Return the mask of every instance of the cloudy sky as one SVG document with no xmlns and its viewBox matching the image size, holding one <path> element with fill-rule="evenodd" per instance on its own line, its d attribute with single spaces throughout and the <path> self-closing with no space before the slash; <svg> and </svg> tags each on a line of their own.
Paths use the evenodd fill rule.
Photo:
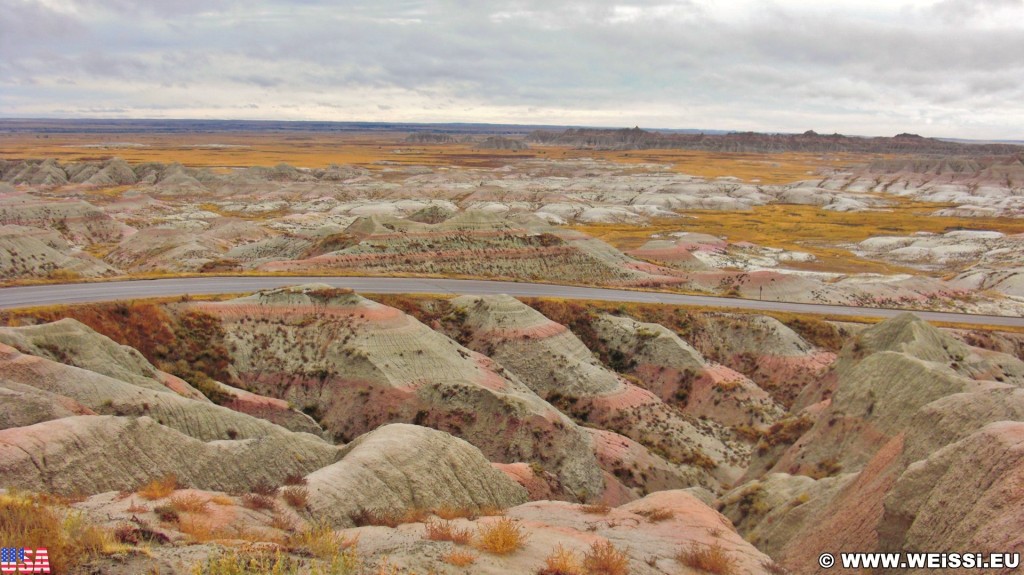
<svg viewBox="0 0 1024 575">
<path fill-rule="evenodd" d="M 786 131 L 887 135 L 908 131 L 928 136 L 1024 139 L 1024 0 L 593 0 L 582 2 L 556 0 L 351 0 L 0 0 L 0 117 L 211 118 L 444 122 L 450 121 Z"/>
</svg>

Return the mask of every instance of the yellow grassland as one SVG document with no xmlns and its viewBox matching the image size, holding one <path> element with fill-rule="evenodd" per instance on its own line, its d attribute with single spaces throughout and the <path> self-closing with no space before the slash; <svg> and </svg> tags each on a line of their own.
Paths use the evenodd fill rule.
<svg viewBox="0 0 1024 575">
<path fill-rule="evenodd" d="M 940 233 L 957 229 L 995 230 L 1010 234 L 1024 233 L 1024 220 L 1011 218 L 983 218 L 939 217 L 928 215 L 946 206 L 890 197 L 885 198 L 896 203 L 883 211 L 855 212 L 835 212 L 823 210 L 815 206 L 776 204 L 756 207 L 748 211 L 720 211 L 692 210 L 682 214 L 691 217 L 654 219 L 649 225 L 623 224 L 592 224 L 573 226 L 578 230 L 607 242 L 621 250 L 636 249 L 651 239 L 651 235 L 683 231 L 704 233 L 724 237 L 733 242 L 746 241 L 760 245 L 809 252 L 818 258 L 815 262 L 786 264 L 789 268 L 846 273 L 901 273 L 909 270 L 900 266 L 859 258 L 843 247 L 876 236 L 909 235 L 919 231 Z"/>
<path fill-rule="evenodd" d="M 845 167 L 867 161 L 871 157 L 848 154 L 828 154 L 787 153 L 769 154 L 726 153 L 694 150 L 635 150 L 627 151 L 581 150 L 560 146 L 534 146 L 524 151 L 476 150 L 469 144 L 412 144 L 404 142 L 405 134 L 357 134 L 220 132 L 216 133 L 172 134 L 127 133 L 123 134 L 55 134 L 45 137 L 35 134 L 0 134 L 0 159 L 56 158 L 62 161 L 100 160 L 119 157 L 131 163 L 149 162 L 178 163 L 192 167 L 206 167 L 221 171 L 236 167 L 277 165 L 282 162 L 301 167 L 318 168 L 333 164 L 362 166 L 371 169 L 383 169 L 393 164 L 441 167 L 495 167 L 530 158 L 570 159 L 593 158 L 628 164 L 653 163 L 668 165 L 673 171 L 711 178 L 730 176 L 746 181 L 768 184 L 785 183 L 807 178 L 823 168 Z M 142 144 L 137 147 L 119 147 L 116 143 Z"/>
</svg>

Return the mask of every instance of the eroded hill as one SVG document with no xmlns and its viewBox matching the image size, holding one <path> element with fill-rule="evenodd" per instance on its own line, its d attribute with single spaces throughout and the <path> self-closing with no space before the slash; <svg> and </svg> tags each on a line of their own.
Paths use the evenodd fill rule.
<svg viewBox="0 0 1024 575">
<path fill-rule="evenodd" d="M 50 531 L 79 543 L 60 548 L 53 559 L 68 573 L 211 572 L 219 563 L 292 573 L 529 573 L 597 573 L 610 564 L 623 573 L 813 573 L 820 551 L 919 550 L 1024 551 L 1010 527 L 1019 523 L 1020 433 L 1024 420 L 1024 361 L 999 349 L 1020 349 L 1015 334 L 939 330 L 908 314 L 872 326 L 639 305 L 589 304 L 492 296 L 370 298 L 320 285 L 304 285 L 224 300 L 99 305 L 6 313 L 0 333 L 0 450 L 0 508 L 33 509 L 39 517 L 78 512 L 96 534 L 92 544 L 61 528 Z"/>
</svg>

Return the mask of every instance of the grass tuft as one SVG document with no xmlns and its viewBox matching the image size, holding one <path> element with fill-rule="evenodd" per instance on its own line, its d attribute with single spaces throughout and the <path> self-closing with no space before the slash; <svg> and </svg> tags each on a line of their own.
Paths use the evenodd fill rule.
<svg viewBox="0 0 1024 575">
<path fill-rule="evenodd" d="M 254 510 L 272 510 L 276 508 L 276 503 L 272 497 L 255 493 L 249 493 L 242 496 L 242 503 L 244 507 Z"/>
<path fill-rule="evenodd" d="M 192 493 L 180 494 L 172 496 L 168 503 L 174 510 L 179 512 L 200 513 L 204 513 L 208 511 L 209 501 L 198 494 Z"/>
<path fill-rule="evenodd" d="M 154 479 L 143 486 L 138 490 L 138 494 L 145 499 L 152 500 L 161 499 L 167 497 L 177 489 L 178 485 L 177 477 L 173 474 L 169 474 L 160 478 Z"/>
<path fill-rule="evenodd" d="M 298 510 L 306 509 L 308 505 L 309 495 L 308 491 L 305 487 L 297 486 L 292 486 L 288 487 L 282 488 L 281 495 L 285 502 L 292 507 Z"/>
<path fill-rule="evenodd" d="M 478 529 L 477 547 L 486 552 L 497 555 L 505 555 L 510 554 L 521 548 L 529 537 L 522 527 L 510 518 L 504 517 L 496 521 L 482 525 Z"/>
<path fill-rule="evenodd" d="M 730 575 L 735 573 L 737 565 L 735 559 L 729 556 L 721 545 L 717 544 L 709 545 L 702 545 L 694 542 L 686 549 L 680 551 L 675 557 L 678 562 L 688 567 L 716 575 Z"/>
<path fill-rule="evenodd" d="M 50 497 L 11 491 L 0 495 L 0 541 L 10 545 L 15 544 L 29 548 L 47 548 L 51 567 L 54 573 L 64 573 L 94 557 L 117 550 L 118 543 L 113 533 L 88 522 L 82 514 L 64 509 Z"/>
<path fill-rule="evenodd" d="M 576 552 L 565 548 L 559 543 L 545 559 L 545 566 L 536 575 L 586 575 L 583 565 L 579 556 Z"/>
<path fill-rule="evenodd" d="M 674 518 L 674 511 L 670 509 L 658 508 L 652 509 L 638 510 L 636 513 L 646 518 L 650 523 L 656 523 Z"/>
<path fill-rule="evenodd" d="M 472 538 L 472 533 L 467 529 L 460 529 L 456 527 L 449 520 L 436 520 L 432 519 L 427 521 L 425 525 L 425 531 L 424 538 L 429 540 L 438 541 L 448 541 L 459 544 L 468 544 Z"/>
<path fill-rule="evenodd" d="M 589 575 L 629 575 L 629 562 L 628 555 L 624 552 L 619 550 L 609 541 L 592 543 L 590 550 L 584 555 L 583 565 Z"/>
<path fill-rule="evenodd" d="M 459 567 L 465 567 L 475 563 L 478 558 L 476 555 L 471 552 L 455 549 L 453 549 L 441 556 L 441 560 L 446 563 Z"/>
</svg>

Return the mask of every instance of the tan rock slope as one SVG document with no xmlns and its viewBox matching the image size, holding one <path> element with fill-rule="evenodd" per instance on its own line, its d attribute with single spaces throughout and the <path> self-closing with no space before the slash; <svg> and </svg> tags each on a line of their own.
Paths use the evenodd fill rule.
<svg viewBox="0 0 1024 575">
<path fill-rule="evenodd" d="M 4 470 L 4 484 L 9 487 L 62 494 L 93 494 L 107 491 L 130 490 L 157 478 L 174 474 L 182 484 L 210 490 L 246 492 L 261 483 L 280 485 L 288 475 L 303 475 L 332 463 L 337 457 L 337 448 L 308 435 L 282 433 L 244 440 L 203 442 L 160 424 L 150 417 L 74 416 L 0 431 L 0 462 Z"/>
<path fill-rule="evenodd" d="M 1020 484 L 1020 423 L 1024 409 L 1020 375 L 1024 362 L 1007 355 L 968 346 L 907 313 L 862 331 L 842 350 L 834 370 L 817 385 L 810 385 L 798 401 L 809 405 L 800 416 L 814 422 L 781 456 L 769 449 L 760 457 L 776 459 L 773 473 L 739 486 L 720 499 L 720 505 L 747 538 L 798 574 L 817 572 L 817 554 L 835 550 L 1022 551 L 1024 543 L 1001 536 L 1004 529 L 1020 520 L 1014 494 Z"/>
<path fill-rule="evenodd" d="M 353 526 L 353 518 L 360 510 L 400 512 L 409 509 L 456 509 L 505 508 L 526 502 L 526 490 L 490 465 L 481 452 L 470 444 L 443 432 L 407 424 L 383 425 L 342 448 L 340 461 L 307 475 L 310 508 L 316 515 L 330 519 L 336 526 Z"/>
</svg>

